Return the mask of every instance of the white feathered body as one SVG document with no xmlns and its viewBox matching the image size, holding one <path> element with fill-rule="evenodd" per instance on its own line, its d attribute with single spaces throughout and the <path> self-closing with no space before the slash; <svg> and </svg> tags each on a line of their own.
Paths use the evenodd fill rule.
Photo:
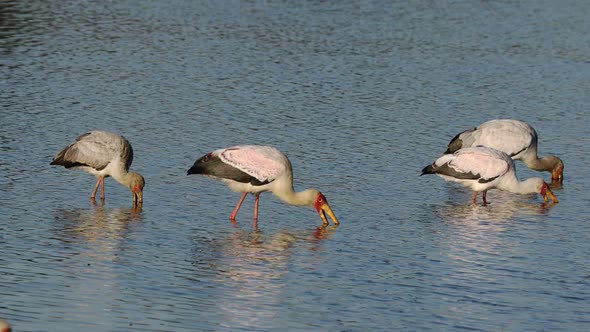
<svg viewBox="0 0 590 332">
<path fill-rule="evenodd" d="M 471 147 L 480 145 L 496 149 L 509 155 L 512 159 L 519 160 L 526 160 L 537 157 L 537 133 L 530 125 L 522 121 L 510 119 L 499 119 L 488 121 L 473 129 L 462 132 L 453 139 L 449 145 L 449 152 L 454 152 L 461 148 Z M 453 146 L 454 142 L 461 143 Z"/>
<path fill-rule="evenodd" d="M 453 154 L 444 155 L 435 161 L 433 165 L 436 168 L 447 167 L 453 171 L 446 173 L 435 173 L 448 181 L 456 182 L 475 191 L 484 191 L 497 186 L 499 182 L 508 177 L 513 177 L 516 179 L 514 172 L 514 162 L 504 153 L 495 149 L 484 147 L 463 148 Z"/>
</svg>

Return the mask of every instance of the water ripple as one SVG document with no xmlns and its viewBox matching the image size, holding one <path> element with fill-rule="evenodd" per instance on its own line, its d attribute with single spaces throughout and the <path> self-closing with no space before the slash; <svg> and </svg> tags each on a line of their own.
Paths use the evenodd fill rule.
<svg viewBox="0 0 590 332">
<path fill-rule="evenodd" d="M 0 2 L 0 72 L 4 79 L 0 85 L 0 298 L 0 318 L 7 318 L 18 331 L 44 331 L 50 326 L 63 331 L 114 331 L 439 330 L 582 330 L 588 325 L 589 271 L 585 263 L 589 249 L 587 156 L 589 20 L 586 1 L 520 3 L 455 1 L 451 2 L 275 2 L 153 1 L 110 2 L 8 1 Z M 564 186 L 554 189 L 561 203 L 549 207 L 536 195 L 517 195 L 492 190 L 487 206 L 469 204 L 471 192 L 437 178 L 418 177 L 421 169 L 441 154 L 453 135 L 494 117 L 527 119 L 539 132 L 539 154 L 557 154 L 566 162 Z M 321 222 L 313 208 L 287 206 L 269 194 L 262 195 L 259 229 L 252 227 L 253 198 L 248 197 L 236 225 L 227 220 L 239 197 L 222 183 L 185 173 L 198 157 L 217 148 L 243 143 L 273 144 L 288 154 L 292 162 L 296 190 L 315 186 L 327 196 L 342 224 L 338 227 L 318 228 Z M 79 134 L 98 128 L 122 133 L 132 142 L 135 154 L 133 168 L 147 177 L 143 210 L 132 209 L 128 190 L 108 178 L 106 204 L 93 205 L 88 199 L 94 180 L 87 174 L 48 165 L 55 153 Z M 517 162 L 518 177 L 546 176 L 526 169 Z"/>
</svg>

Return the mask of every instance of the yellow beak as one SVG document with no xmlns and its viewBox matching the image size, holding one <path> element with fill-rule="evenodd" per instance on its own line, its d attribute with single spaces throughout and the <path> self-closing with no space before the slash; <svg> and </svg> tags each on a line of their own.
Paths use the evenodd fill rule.
<svg viewBox="0 0 590 332">
<path fill-rule="evenodd" d="M 134 205 L 138 204 L 142 204 L 143 202 L 143 192 L 141 191 L 135 191 L 137 192 L 133 192 L 133 203 Z"/>
<path fill-rule="evenodd" d="M 552 180 L 558 182 L 562 182 L 563 180 L 563 173 L 561 172 L 557 172 L 552 174 Z"/>
<path fill-rule="evenodd" d="M 558 200 L 549 188 L 547 188 L 545 194 L 543 198 L 544 198 L 545 202 L 548 202 L 549 200 L 550 197 L 553 203 L 557 203 L 559 202 Z"/>
<path fill-rule="evenodd" d="M 323 221 L 323 225 L 325 226 L 329 225 L 329 222 L 326 216 L 326 214 L 328 215 L 335 225 L 336 225 L 340 224 L 337 218 L 328 203 L 327 202 L 321 206 L 321 211 L 320 209 L 319 214 Z"/>
</svg>

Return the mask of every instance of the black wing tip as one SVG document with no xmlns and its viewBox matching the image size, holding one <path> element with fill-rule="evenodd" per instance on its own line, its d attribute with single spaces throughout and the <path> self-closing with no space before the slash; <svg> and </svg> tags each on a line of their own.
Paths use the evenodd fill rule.
<svg viewBox="0 0 590 332">
<path fill-rule="evenodd" d="M 454 139 L 449 143 L 447 148 L 445 152 L 442 154 L 452 154 L 461 149 L 462 147 L 463 149 L 463 143 L 460 139 L 456 138 L 457 139 Z"/>
<path fill-rule="evenodd" d="M 59 155 L 50 162 L 50 165 L 66 166 L 67 162 L 63 157 L 63 155 Z"/>
<path fill-rule="evenodd" d="M 477 130 L 477 127 L 474 127 L 474 128 L 463 131 L 454 136 L 450 141 L 447 150 L 443 153 L 446 154 L 452 154 L 464 147 L 463 146 L 463 140 L 461 139 L 461 135 L 470 132 Z"/>
<path fill-rule="evenodd" d="M 421 172 L 420 176 L 427 174 L 433 174 L 435 173 L 433 165 L 432 164 L 423 168 Z"/>
<path fill-rule="evenodd" d="M 194 165 L 187 171 L 187 175 L 196 174 L 202 174 L 202 169 L 198 165 Z"/>
<path fill-rule="evenodd" d="M 211 174 L 210 168 L 220 163 L 222 163 L 220 159 L 216 156 L 212 156 L 212 153 L 209 153 L 196 160 L 189 170 L 187 171 L 187 175 L 196 174 Z"/>
<path fill-rule="evenodd" d="M 85 166 L 89 167 L 88 165 L 81 163 L 68 161 L 62 158 L 56 158 L 49 164 L 52 165 L 63 166 L 68 169 L 74 167 Z"/>
<path fill-rule="evenodd" d="M 486 183 L 494 181 L 494 180 L 500 176 L 499 174 L 498 176 L 497 176 L 490 178 L 486 179 L 482 178 L 478 179 L 478 183 Z"/>
</svg>

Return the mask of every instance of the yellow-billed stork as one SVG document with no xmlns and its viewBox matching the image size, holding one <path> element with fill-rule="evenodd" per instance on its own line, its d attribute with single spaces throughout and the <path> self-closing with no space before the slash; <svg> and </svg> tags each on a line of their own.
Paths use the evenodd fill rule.
<svg viewBox="0 0 590 332">
<path fill-rule="evenodd" d="M 519 181 L 516 176 L 513 160 L 504 152 L 492 148 L 481 146 L 460 149 L 452 154 L 446 154 L 439 158 L 432 164 L 423 169 L 421 175 L 428 174 L 436 174 L 448 181 L 458 182 L 464 186 L 471 188 L 474 192 L 472 198 L 473 203 L 476 203 L 476 199 L 478 192 L 483 192 L 483 202 L 487 204 L 486 197 L 487 190 L 494 188 L 520 194 L 539 193 L 547 203 L 549 197 L 555 203 L 559 202 L 542 178 L 531 178 L 524 181 Z"/>
<path fill-rule="evenodd" d="M 50 165 L 60 165 L 68 168 L 80 169 L 96 176 L 97 180 L 95 187 L 91 194 L 90 198 L 94 201 L 99 185 L 101 185 L 101 199 L 105 200 L 104 183 L 104 178 L 111 176 L 118 182 L 130 189 L 133 194 L 133 204 L 141 204 L 143 201 L 143 190 L 145 183 L 143 176 L 138 173 L 129 171 L 133 158 L 133 151 L 131 145 L 128 140 L 117 134 L 104 131 L 92 131 L 78 137 L 75 142 L 69 145 L 56 154 Z"/>
<path fill-rule="evenodd" d="M 256 225 L 258 218 L 259 194 L 267 191 L 271 192 L 287 204 L 298 206 L 314 206 L 325 225 L 329 224 L 326 214 L 330 217 L 335 224 L 340 224 L 328 203 L 325 196 L 316 189 L 309 189 L 299 192 L 294 192 L 293 185 L 292 167 L 288 158 L 274 147 L 257 145 L 242 145 L 217 150 L 209 153 L 198 159 L 186 174 L 201 174 L 217 178 L 224 182 L 234 191 L 243 193 L 238 203 L 229 217 L 233 222 L 248 192 L 255 194 L 254 222 Z"/>
<path fill-rule="evenodd" d="M 555 156 L 547 156 L 540 158 L 537 155 L 538 136 L 534 128 L 527 123 L 522 121 L 510 119 L 498 119 L 488 121 L 475 128 L 464 131 L 458 134 L 451 140 L 445 153 L 449 154 L 463 148 L 481 145 L 499 150 L 507 154 L 514 160 L 521 160 L 531 169 L 538 171 L 547 171 L 551 173 L 554 181 L 561 182 L 563 178 L 563 173 L 564 165 L 561 159 Z"/>
</svg>

